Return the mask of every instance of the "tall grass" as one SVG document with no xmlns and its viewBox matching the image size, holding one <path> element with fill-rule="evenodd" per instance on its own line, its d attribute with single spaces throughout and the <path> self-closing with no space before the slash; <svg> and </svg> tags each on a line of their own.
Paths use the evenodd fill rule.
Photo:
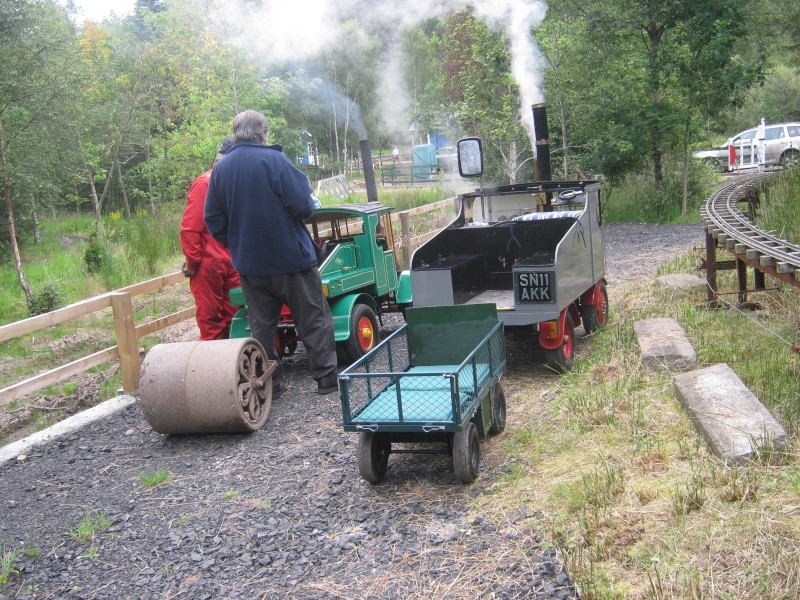
<svg viewBox="0 0 800 600">
<path fill-rule="evenodd" d="M 118 213 L 112 213 L 103 218 L 99 233 L 95 234 L 94 220 L 91 216 L 59 218 L 43 221 L 41 240 L 37 246 L 29 240 L 23 240 L 22 251 L 23 274 L 34 295 L 49 285 L 57 290 L 66 304 L 156 276 L 180 263 L 179 226 L 182 207 L 166 207 L 156 216 L 140 213 L 127 221 Z M 0 323 L 12 322 L 29 316 L 26 302 L 14 265 L 9 263 L 0 266 Z M 87 263 L 87 249 L 94 243 L 101 258 L 93 268 Z"/>
<path fill-rule="evenodd" d="M 744 465 L 729 465 L 713 456 L 676 398 L 672 381 L 676 374 L 643 370 L 633 327 L 634 321 L 654 317 L 672 317 L 680 323 L 696 352 L 702 366 L 726 362 L 794 437 L 800 429 L 800 357 L 791 350 L 798 341 L 797 316 L 800 311 L 800 293 L 794 288 L 758 293 L 749 299 L 764 306 L 763 312 L 742 312 L 735 309 L 705 310 L 703 289 L 676 294 L 655 285 L 614 286 L 611 292 L 611 317 L 608 327 L 585 340 L 575 372 L 554 382 L 531 382 L 527 373 L 506 372 L 505 383 L 513 392 L 505 447 L 512 463 L 526 468 L 509 469 L 505 479 L 492 483 L 492 494 L 477 498 L 482 514 L 508 515 L 522 503 L 543 514 L 553 541 L 585 599 L 670 598 L 795 598 L 800 584 L 800 463 L 796 445 L 784 449 L 768 448 Z M 697 256 L 687 255 L 666 264 L 659 274 L 696 272 Z M 719 273 L 720 287 L 735 288 L 734 272 Z"/>
<path fill-rule="evenodd" d="M 758 226 L 780 237 L 796 243 L 800 243 L 800 169 L 790 169 L 770 179 L 769 184 L 759 196 L 760 204 L 757 211 Z"/>
<path fill-rule="evenodd" d="M 672 164 L 665 172 L 665 183 L 663 193 L 657 190 L 652 172 L 633 173 L 628 175 L 621 181 L 604 185 L 603 210 L 603 219 L 605 223 L 624 222 L 646 222 L 650 223 L 697 222 L 699 207 L 712 191 L 711 187 L 718 176 L 712 173 L 703 165 L 692 162 L 690 166 L 687 211 L 687 217 L 681 217 L 683 198 L 683 174 L 680 164 Z"/>
<path fill-rule="evenodd" d="M 396 211 L 406 210 L 437 202 L 457 195 L 456 191 L 440 185 L 428 186 L 419 185 L 415 186 L 392 188 L 379 188 L 378 193 L 378 199 L 380 203 L 391 207 Z M 368 203 L 367 192 L 356 192 L 344 198 L 340 198 L 333 196 L 322 196 L 320 199 L 323 206 Z"/>
</svg>

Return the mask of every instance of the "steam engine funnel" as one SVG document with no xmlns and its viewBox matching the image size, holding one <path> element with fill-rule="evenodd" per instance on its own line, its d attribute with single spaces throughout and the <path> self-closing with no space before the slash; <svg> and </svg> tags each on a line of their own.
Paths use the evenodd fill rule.
<svg viewBox="0 0 800 600">
<path fill-rule="evenodd" d="M 552 177 L 549 136 L 546 105 L 542 103 L 532 105 L 535 140 L 536 152 L 536 162 L 538 175 L 537 181 L 550 181 Z M 552 210 L 551 199 L 551 194 L 547 193 L 547 203 L 545 210 L 549 211 Z"/>
<path fill-rule="evenodd" d="M 365 182 L 368 202 L 378 202 L 376 183 L 371 152 L 371 148 L 369 140 L 365 139 L 360 141 L 360 145 Z"/>
</svg>

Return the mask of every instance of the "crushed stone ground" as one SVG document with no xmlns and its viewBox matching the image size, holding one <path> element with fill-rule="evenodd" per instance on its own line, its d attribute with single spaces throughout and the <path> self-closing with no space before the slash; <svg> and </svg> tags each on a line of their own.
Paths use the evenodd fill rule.
<svg viewBox="0 0 800 600">
<path fill-rule="evenodd" d="M 493 485 L 511 469 L 515 459 L 504 451 L 503 438 L 524 425 L 514 410 L 515 394 L 557 377 L 541 366 L 543 358 L 530 340 L 509 340 L 509 364 L 504 380 L 508 402 L 508 427 L 504 435 L 484 441 L 480 479 L 467 487 L 456 482 L 447 455 L 392 455 L 386 482 L 370 486 L 358 476 L 356 461 L 357 435 L 343 432 L 338 395 L 318 396 L 302 351 L 286 366 L 290 390 L 274 403 L 266 426 L 254 434 L 169 436 L 152 431 L 137 404 L 68 436 L 31 450 L 24 459 L 0 465 L 0 543 L 5 553 L 16 553 L 12 572 L 0 598 L 160 599 L 347 598 L 578 598 L 577 592 L 559 557 L 548 545 L 541 513 L 522 498 L 513 514 L 487 515 L 475 511 L 474 498 L 493 492 Z M 616 286 L 656 275 L 657 260 L 703 244 L 701 225 L 624 225 L 606 225 L 605 232 L 610 301 Z M 191 323 L 173 327 L 168 342 L 194 338 L 196 331 Z M 167 481 L 155 487 L 145 487 L 140 476 L 168 471 Z M 83 520 L 108 525 L 82 538 L 77 524 Z M 400 325 L 397 316 L 385 319 L 383 336 Z"/>
</svg>

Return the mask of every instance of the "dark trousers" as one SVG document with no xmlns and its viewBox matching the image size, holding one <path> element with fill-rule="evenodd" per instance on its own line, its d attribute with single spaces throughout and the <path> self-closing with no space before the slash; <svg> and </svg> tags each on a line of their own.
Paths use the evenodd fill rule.
<svg viewBox="0 0 800 600">
<path fill-rule="evenodd" d="M 240 276 L 248 311 L 248 316 L 253 337 L 261 343 L 272 360 L 278 358 L 274 343 L 283 303 L 289 307 L 298 333 L 308 353 L 312 377 L 317 380 L 327 375 L 335 375 L 337 361 L 332 317 L 327 301 L 323 295 L 320 276 L 317 267 L 300 272 L 273 276 Z"/>
</svg>

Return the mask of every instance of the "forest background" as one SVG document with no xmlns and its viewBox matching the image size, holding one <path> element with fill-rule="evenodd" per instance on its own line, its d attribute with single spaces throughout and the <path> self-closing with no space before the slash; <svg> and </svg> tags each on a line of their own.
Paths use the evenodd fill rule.
<svg viewBox="0 0 800 600">
<path fill-rule="evenodd" d="M 664 221 L 696 217 L 693 205 L 706 196 L 707 170 L 690 159 L 693 149 L 717 143 L 765 118 L 770 122 L 800 119 L 800 50 L 795 42 L 800 26 L 800 1 L 673 0 L 497 1 L 490 8 L 462 0 L 394 3 L 357 0 L 323 0 L 292 5 L 264 0 L 138 0 L 133 15 L 76 23 L 74 8 L 52 0 L 16 0 L 0 4 L 0 181 L 6 211 L 0 226 L 0 265 L 12 266 L 17 281 L 2 280 L 22 290 L 29 313 L 57 305 L 65 282 L 31 290 L 24 268 L 41 261 L 36 249 L 42 215 L 61 218 L 64 232 L 90 236 L 83 255 L 86 270 L 105 273 L 101 283 L 108 289 L 124 283 L 119 265 L 111 266 L 111 246 L 124 236 L 146 272 L 154 272 L 166 239 L 177 250 L 176 216 L 181 214 L 190 180 L 209 167 L 220 139 L 229 132 L 233 115 L 245 109 L 260 110 L 270 118 L 270 140 L 298 161 L 311 146 L 318 164 L 304 168 L 312 182 L 347 170 L 363 139 L 369 138 L 375 154 L 424 142 L 429 131 L 439 132 L 452 142 L 464 135 L 480 135 L 487 151 L 485 184 L 531 180 L 534 164 L 529 120 L 530 102 L 547 102 L 554 178 L 599 178 L 604 182 L 607 214 L 635 220 Z M 53 265 L 43 281 L 64 279 L 65 270 Z M 22 310 L 17 302 L 2 319 L 20 318 Z M 67 215 L 81 218 L 63 226 Z"/>
</svg>

